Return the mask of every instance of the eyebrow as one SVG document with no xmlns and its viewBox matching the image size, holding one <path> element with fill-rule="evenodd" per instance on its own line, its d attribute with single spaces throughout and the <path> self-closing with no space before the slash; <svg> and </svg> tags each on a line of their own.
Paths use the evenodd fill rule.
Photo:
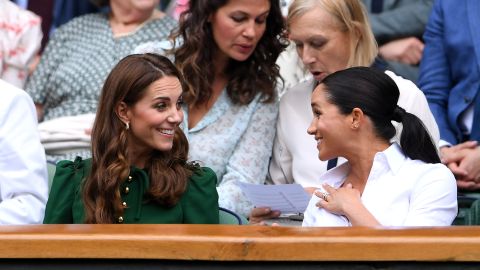
<svg viewBox="0 0 480 270">
<path fill-rule="evenodd" d="M 158 97 L 154 97 L 154 100 L 160 99 L 163 100 L 171 100 L 171 98 L 169 97 L 164 96 L 160 96 Z"/>
<path fill-rule="evenodd" d="M 256 17 L 254 18 L 260 17 L 266 15 L 268 15 L 270 11 L 271 10 L 268 10 L 256 16 L 252 16 L 251 14 L 241 10 L 236 10 L 238 11 L 233 11 L 232 14 L 237 13 L 241 13 L 242 15 L 246 15 L 252 17 Z"/>
</svg>

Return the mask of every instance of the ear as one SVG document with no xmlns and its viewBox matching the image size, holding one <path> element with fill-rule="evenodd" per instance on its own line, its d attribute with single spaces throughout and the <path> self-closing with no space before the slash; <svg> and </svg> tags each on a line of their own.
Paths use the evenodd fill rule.
<svg viewBox="0 0 480 270">
<path fill-rule="evenodd" d="M 359 108 L 354 108 L 352 111 L 351 115 L 352 119 L 351 128 L 354 129 L 358 129 L 361 125 L 363 123 L 364 115 L 363 111 Z"/>
<path fill-rule="evenodd" d="M 116 107 L 115 111 L 120 120 L 125 124 L 130 122 L 129 115 L 129 109 L 126 103 L 122 101 Z"/>
</svg>

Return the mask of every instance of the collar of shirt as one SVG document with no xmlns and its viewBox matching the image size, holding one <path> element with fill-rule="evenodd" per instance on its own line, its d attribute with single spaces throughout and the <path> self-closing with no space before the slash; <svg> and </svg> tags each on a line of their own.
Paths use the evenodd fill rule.
<svg viewBox="0 0 480 270">
<path fill-rule="evenodd" d="M 373 162 L 372 168 L 370 172 L 368 180 L 375 180 L 378 176 L 382 175 L 385 170 L 390 170 L 393 175 L 396 175 L 407 158 L 400 147 L 397 143 L 393 143 L 392 145 L 382 152 L 376 153 Z M 331 186 L 335 188 L 339 188 L 343 183 L 350 169 L 349 161 L 342 164 L 328 171 L 320 177 L 321 182 L 325 182 Z M 324 179 L 327 181 L 322 181 Z"/>
<path fill-rule="evenodd" d="M 228 109 L 233 104 L 229 98 L 225 89 L 224 89 L 212 107 L 205 115 L 197 124 L 196 126 L 191 129 L 188 129 L 188 105 L 186 104 L 183 106 L 184 112 L 183 131 L 188 130 L 188 133 L 194 133 L 199 131 L 203 129 L 211 124 L 221 117 Z"/>
</svg>

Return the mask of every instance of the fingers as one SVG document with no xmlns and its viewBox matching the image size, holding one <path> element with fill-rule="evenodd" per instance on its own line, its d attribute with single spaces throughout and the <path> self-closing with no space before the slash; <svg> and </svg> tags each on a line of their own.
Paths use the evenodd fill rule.
<svg viewBox="0 0 480 270">
<path fill-rule="evenodd" d="M 456 163 L 462 161 L 468 154 L 468 153 L 472 151 L 472 149 L 470 148 L 463 148 L 459 149 L 455 148 L 448 151 L 444 151 L 443 150 L 441 159 L 442 163 L 446 164 L 451 163 Z"/>
<path fill-rule="evenodd" d="M 454 146 L 452 146 L 452 148 L 460 150 L 463 149 L 468 149 L 475 148 L 478 144 L 478 142 L 476 141 L 467 141 L 460 144 L 458 144 Z"/>
<path fill-rule="evenodd" d="M 318 188 L 316 187 L 305 187 L 304 189 L 309 195 L 313 195 Z"/>
<path fill-rule="evenodd" d="M 448 163 L 447 166 L 457 178 L 459 178 L 466 177 L 468 174 L 469 173 L 465 170 L 461 168 L 456 164 L 458 163 L 453 162 L 452 163 Z"/>
<path fill-rule="evenodd" d="M 457 186 L 459 189 L 466 190 L 479 190 L 480 188 L 480 184 L 470 181 L 461 180 L 457 180 Z"/>
<path fill-rule="evenodd" d="M 322 184 L 322 186 L 325 190 L 327 193 L 331 194 L 335 192 L 336 190 L 336 189 L 327 184 Z"/>
<path fill-rule="evenodd" d="M 276 218 L 280 216 L 280 211 L 272 211 L 270 208 L 266 207 L 258 207 L 253 209 L 250 213 L 249 220 L 250 225 L 251 224 L 257 224 L 261 225 L 262 221 L 267 219 Z"/>
<path fill-rule="evenodd" d="M 325 208 L 326 204 L 328 204 L 328 202 L 323 200 L 319 200 L 316 204 L 317 207 L 321 208 Z"/>
</svg>

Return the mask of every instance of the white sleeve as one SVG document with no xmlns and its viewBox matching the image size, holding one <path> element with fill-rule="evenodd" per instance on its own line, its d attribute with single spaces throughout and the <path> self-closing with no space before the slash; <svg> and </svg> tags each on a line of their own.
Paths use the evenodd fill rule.
<svg viewBox="0 0 480 270">
<path fill-rule="evenodd" d="M 48 185 L 45 154 L 38 135 L 36 113 L 32 100 L 24 91 L 0 81 L 0 92 L 2 97 L 0 101 L 0 218 L 0 224 L 29 224 L 42 223 L 48 194 Z"/>
<path fill-rule="evenodd" d="M 426 128 L 430 134 L 434 143 L 438 148 L 440 139 L 440 135 L 438 126 L 432 113 L 430 109 L 426 98 L 422 91 L 412 82 L 401 77 L 397 76 L 391 71 L 384 72 L 391 77 L 396 83 L 398 87 L 400 92 L 400 96 L 397 104 L 408 112 L 417 116 L 423 123 Z M 397 127 L 397 131 L 396 138 L 399 143 L 401 129 Z M 398 125 L 395 121 L 393 125 Z"/>
<path fill-rule="evenodd" d="M 410 198 L 410 207 L 404 226 L 447 226 L 451 225 L 457 214 L 457 188 L 455 178 L 449 169 L 442 164 L 429 164 L 431 169 L 418 176 L 418 180 Z"/>
<path fill-rule="evenodd" d="M 269 167 L 269 174 L 267 180 L 267 184 L 290 184 L 294 183 L 292 168 L 292 156 L 284 142 L 284 137 L 282 123 L 282 107 L 280 106 L 279 118 L 277 123 L 276 134 L 273 145 L 272 158 Z"/>
</svg>

